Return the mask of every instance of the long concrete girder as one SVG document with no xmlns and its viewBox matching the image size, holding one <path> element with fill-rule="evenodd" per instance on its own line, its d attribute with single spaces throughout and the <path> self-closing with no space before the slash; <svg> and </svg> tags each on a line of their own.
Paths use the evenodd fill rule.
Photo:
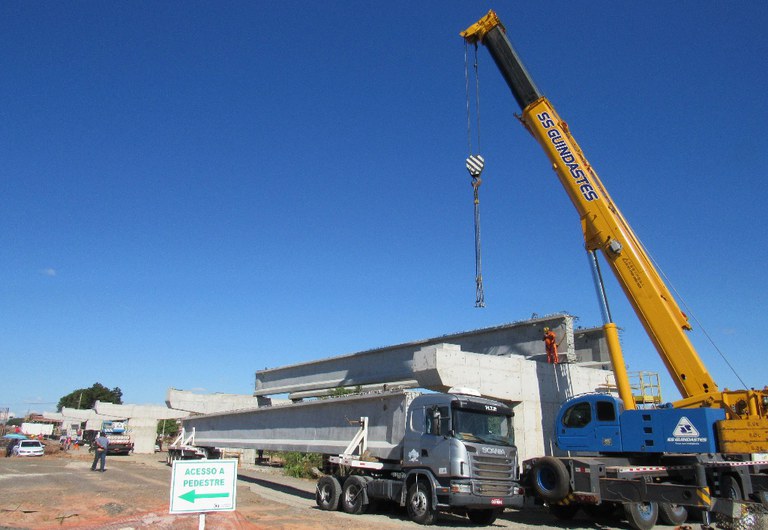
<svg viewBox="0 0 768 530">
<path fill-rule="evenodd" d="M 189 415 L 189 411 L 177 410 L 165 406 L 157 405 L 115 404 L 106 402 L 96 401 L 94 405 L 94 410 L 99 414 L 110 416 L 117 418 L 145 418 L 150 419 L 156 422 L 163 419 L 177 419 L 185 417 Z"/>
<path fill-rule="evenodd" d="M 166 395 L 166 402 L 167 406 L 173 409 L 202 414 L 208 414 L 243 409 L 255 408 L 259 406 L 260 400 L 256 397 L 248 395 L 231 394 L 219 393 L 203 395 L 179 389 L 169 388 Z"/>
<path fill-rule="evenodd" d="M 353 386 L 396 382 L 413 380 L 414 353 L 427 346 L 444 343 L 456 344 L 461 350 L 491 356 L 510 356 L 545 361 L 546 355 L 542 338 L 544 326 L 551 328 L 558 338 L 560 358 L 564 361 L 574 362 L 579 360 L 574 335 L 574 317 L 565 313 L 525 321 L 459 333 L 336 357 L 278 368 L 256 371 L 255 396 L 263 396 L 296 392 L 316 391 L 343 386 Z M 418 380 L 419 386 L 426 387 Z"/>
<path fill-rule="evenodd" d="M 515 439 L 521 459 L 546 454 L 557 454 L 557 449 L 547 442 L 553 439 L 554 418 L 562 402 L 571 396 L 585 392 L 606 390 L 611 372 L 566 363 L 551 365 L 512 355 L 498 356 L 462 351 L 456 344 L 437 344 L 424 347 L 414 352 L 411 374 L 421 387 L 443 392 L 453 387 L 469 387 L 479 390 L 483 395 L 509 403 L 515 412 Z M 345 400 L 329 399 L 263 408 L 227 412 L 200 417 L 190 417 L 189 423 L 204 430 L 203 439 L 211 445 L 292 451 L 318 450 L 318 444 L 327 443 L 327 434 L 314 439 L 315 430 L 329 420 L 328 414 L 336 419 L 340 413 L 354 418 L 365 414 L 364 410 L 356 412 L 346 408 Z M 205 400 L 208 396 L 200 395 L 199 400 Z M 329 451 L 332 447 L 324 446 L 323 451 Z"/>
<path fill-rule="evenodd" d="M 100 430 L 102 421 L 115 419 L 111 416 L 99 414 L 94 409 L 79 409 L 63 407 L 61 412 L 66 417 L 75 419 L 81 422 L 86 422 L 85 430 Z"/>
</svg>

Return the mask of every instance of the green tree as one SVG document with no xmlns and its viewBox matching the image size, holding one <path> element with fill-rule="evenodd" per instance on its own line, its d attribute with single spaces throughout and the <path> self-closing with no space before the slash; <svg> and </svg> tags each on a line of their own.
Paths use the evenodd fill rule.
<svg viewBox="0 0 768 530">
<path fill-rule="evenodd" d="M 120 388 L 116 387 L 111 390 L 96 381 L 90 388 L 83 388 L 75 390 L 60 399 L 57 406 L 57 411 L 61 411 L 63 407 L 82 409 L 91 409 L 97 400 L 117 404 L 122 404 L 122 392 Z"/>
<path fill-rule="evenodd" d="M 164 420 L 158 420 L 157 433 L 159 435 L 163 435 L 173 437 L 177 436 L 180 429 L 177 420 L 173 419 L 168 419 Z"/>
</svg>

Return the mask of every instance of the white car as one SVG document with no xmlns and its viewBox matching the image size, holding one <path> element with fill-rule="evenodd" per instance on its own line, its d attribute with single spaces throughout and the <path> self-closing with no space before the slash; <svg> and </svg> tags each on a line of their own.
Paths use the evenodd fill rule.
<svg viewBox="0 0 768 530">
<path fill-rule="evenodd" d="M 44 446 L 39 440 L 20 440 L 18 444 L 13 449 L 13 454 L 19 456 L 44 456 Z"/>
</svg>

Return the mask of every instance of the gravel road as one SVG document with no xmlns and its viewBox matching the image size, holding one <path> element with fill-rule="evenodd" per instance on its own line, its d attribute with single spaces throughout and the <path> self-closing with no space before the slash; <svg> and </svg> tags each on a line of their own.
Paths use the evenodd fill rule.
<svg viewBox="0 0 768 530">
<path fill-rule="evenodd" d="M 199 525 L 199 514 L 172 515 L 168 513 L 170 501 L 171 468 L 165 465 L 165 454 L 108 457 L 106 473 L 90 471 L 91 458 L 85 449 L 33 458 L 0 458 L 0 530 L 15 529 L 92 529 L 107 530 L 154 529 L 195 530 Z M 214 512 L 206 515 L 206 528 L 219 530 L 263 528 L 350 530 L 362 528 L 392 529 L 425 528 L 410 521 L 402 509 L 394 506 L 369 514 L 355 516 L 340 512 L 319 511 L 314 502 L 315 482 L 283 476 L 279 469 L 245 465 L 238 470 L 237 509 L 233 512 Z M 556 529 L 625 530 L 629 528 L 624 522 L 613 520 L 596 522 L 580 517 L 568 522 L 560 522 L 542 509 L 506 510 L 491 527 L 542 530 Z M 479 528 L 463 517 L 441 514 L 436 528 Z"/>
</svg>

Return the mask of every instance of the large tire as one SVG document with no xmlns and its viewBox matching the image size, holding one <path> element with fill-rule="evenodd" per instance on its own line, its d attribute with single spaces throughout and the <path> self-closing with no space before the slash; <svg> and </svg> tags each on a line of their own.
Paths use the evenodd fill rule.
<svg viewBox="0 0 768 530">
<path fill-rule="evenodd" d="M 486 526 L 493 524 L 503 510 L 497 509 L 471 509 L 467 511 L 467 515 L 471 522 L 477 525 Z"/>
<path fill-rule="evenodd" d="M 341 486 L 338 480 L 333 476 L 324 476 L 319 479 L 316 488 L 316 504 L 320 509 L 328 511 L 334 511 L 338 509 L 339 504 L 342 492 Z"/>
<path fill-rule="evenodd" d="M 426 525 L 430 525 L 434 523 L 437 517 L 437 509 L 433 504 L 429 486 L 421 482 L 416 482 L 409 487 L 407 498 L 407 510 L 410 519 L 419 524 Z"/>
<path fill-rule="evenodd" d="M 681 505 L 666 503 L 659 503 L 659 519 L 665 524 L 673 526 L 679 526 L 685 523 L 688 517 L 688 511 L 686 507 Z"/>
<path fill-rule="evenodd" d="M 343 511 L 350 514 L 363 514 L 367 509 L 368 505 L 366 501 L 366 492 L 367 482 L 363 477 L 356 475 L 351 475 L 345 481 L 342 489 L 341 500 L 341 506 Z"/>
<path fill-rule="evenodd" d="M 659 513 L 659 508 L 657 502 L 643 502 L 639 503 L 628 503 L 624 504 L 625 515 L 631 527 L 637 530 L 651 530 L 655 525 L 657 521 Z"/>
<path fill-rule="evenodd" d="M 743 493 L 738 480 L 734 475 L 723 475 L 720 479 L 720 497 L 737 501 L 745 500 L 744 499 Z"/>
<path fill-rule="evenodd" d="M 537 460 L 533 466 L 531 472 L 531 480 L 533 488 L 536 493 L 540 498 L 549 503 L 557 503 L 566 497 L 570 491 L 570 481 L 568 471 L 564 463 L 560 459 L 548 456 Z"/>
<path fill-rule="evenodd" d="M 730 474 L 721 476 L 719 482 L 719 497 L 735 501 L 739 501 L 744 500 L 743 491 L 736 476 Z M 740 524 L 742 518 L 734 518 L 724 513 L 717 513 L 715 516 L 716 526 L 724 528 L 743 528 Z"/>
</svg>

